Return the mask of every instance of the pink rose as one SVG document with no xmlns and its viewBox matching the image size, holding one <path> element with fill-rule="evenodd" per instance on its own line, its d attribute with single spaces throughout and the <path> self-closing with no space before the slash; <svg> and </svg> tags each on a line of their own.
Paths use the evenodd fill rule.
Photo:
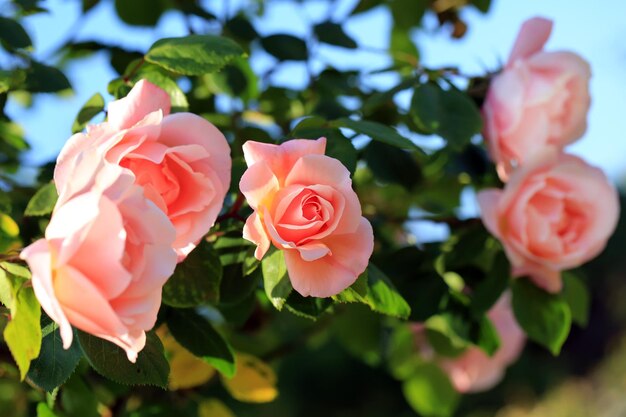
<svg viewBox="0 0 626 417">
<path fill-rule="evenodd" d="M 593 258 L 601 252 L 616 226 L 619 215 L 618 193 L 601 170 L 590 166 L 578 157 L 558 153 L 553 149 L 549 149 L 534 161 L 515 171 L 503 190 L 490 189 L 478 193 L 478 201 L 482 212 L 481 216 L 488 230 L 501 241 L 512 265 L 514 276 L 529 275 L 537 285 L 551 292 L 559 292 L 562 286 L 560 271 L 576 267 Z"/>
<path fill-rule="evenodd" d="M 588 63 L 579 56 L 571 52 L 547 52 L 541 51 L 552 30 L 552 21 L 541 18 L 533 18 L 523 24 L 508 61 L 502 72 L 493 78 L 483 108 L 485 127 L 483 132 L 492 158 L 496 163 L 500 177 L 505 181 L 513 168 L 533 159 L 545 146 L 550 145 L 561 149 L 582 136 L 586 129 L 586 114 L 590 105 L 588 85 L 591 74 Z"/>
<path fill-rule="evenodd" d="M 101 154 L 94 151 L 81 153 L 67 168 L 74 179 L 65 184 L 43 239 L 38 240 L 23 250 L 20 256 L 27 262 L 32 272 L 32 284 L 36 295 L 46 313 L 59 324 L 63 345 L 67 349 L 72 343 L 72 325 L 84 331 L 117 344 L 125 350 L 130 361 L 135 362 L 139 351 L 143 349 L 146 339 L 145 332 L 154 326 L 161 299 L 161 288 L 175 269 L 177 256 L 172 246 L 175 236 L 175 230 L 165 214 L 151 201 L 145 198 L 141 187 L 134 185 L 133 175 L 123 168 L 103 161 Z"/>
<path fill-rule="evenodd" d="M 373 249 L 373 233 L 371 225 L 361 214 L 360 202 L 352 188 L 349 172 L 338 160 L 324 155 L 326 138 L 315 140 L 290 140 L 279 146 L 249 141 L 242 146 L 248 168 L 240 182 L 240 188 L 254 212 L 247 220 L 243 232 L 244 238 L 257 244 L 255 257 L 260 260 L 268 250 L 271 242 L 284 252 L 288 272 L 293 288 L 303 296 L 327 297 L 337 294 L 351 285 L 366 268 Z"/>
<path fill-rule="evenodd" d="M 510 293 L 503 294 L 498 301 L 487 314 L 497 331 L 500 338 L 501 345 L 494 355 L 490 357 L 481 349 L 477 347 L 470 347 L 460 356 L 456 358 L 447 358 L 440 361 L 441 366 L 448 374 L 456 390 L 462 393 L 486 391 L 494 386 L 503 378 L 506 368 L 516 360 L 522 352 L 525 341 L 524 333 L 517 323 L 511 308 Z"/>
<path fill-rule="evenodd" d="M 95 146 L 103 153 L 108 161 L 126 168 L 135 177 L 135 183 L 142 186 L 147 197 L 166 213 L 176 230 L 176 238 L 173 244 L 181 262 L 213 225 L 223 205 L 223 201 L 229 187 L 231 167 L 230 148 L 223 134 L 213 125 L 201 117 L 190 113 L 170 114 L 170 99 L 166 92 L 144 80 L 136 84 L 126 98 L 109 103 L 108 122 L 89 127 L 86 133 L 79 133 L 71 137 L 64 147 L 58 159 L 54 177 L 58 189 L 62 189 L 66 184 L 76 179 L 69 169 L 72 160 L 84 150 Z"/>
</svg>

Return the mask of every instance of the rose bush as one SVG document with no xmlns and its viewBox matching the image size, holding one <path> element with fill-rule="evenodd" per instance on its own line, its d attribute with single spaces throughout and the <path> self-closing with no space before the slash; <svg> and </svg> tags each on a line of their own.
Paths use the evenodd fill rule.
<svg viewBox="0 0 626 417">
<path fill-rule="evenodd" d="M 552 30 L 552 21 L 541 18 L 533 18 L 523 23 L 505 68 L 492 79 L 483 107 L 484 125 L 484 135 L 492 158 L 495 162 L 501 178 L 505 180 L 515 166 L 522 165 L 533 159 L 545 146 L 551 145 L 561 149 L 582 136 L 586 129 L 586 115 L 590 105 L 588 85 L 591 74 L 590 68 L 586 61 L 574 53 L 565 51 L 547 52 L 542 50 Z"/>
<path fill-rule="evenodd" d="M 136 84 L 126 97 L 109 104 L 108 121 L 88 128 L 87 133 L 78 133 L 70 138 L 59 155 L 54 175 L 55 183 L 60 191 L 68 183 L 76 180 L 70 169 L 73 160 L 83 151 L 96 146 L 108 161 L 125 168 L 135 177 L 135 183 L 143 187 L 145 195 L 155 203 L 169 218 L 176 230 L 176 238 L 173 244 L 181 261 L 190 252 L 213 225 L 222 207 L 225 195 L 229 188 L 231 163 L 229 146 L 223 134 L 213 125 L 201 117 L 191 113 L 170 114 L 170 98 L 166 92 L 143 79 Z"/>
<path fill-rule="evenodd" d="M 284 252 L 286 265 L 293 288 L 303 296 L 329 297 L 336 294 L 351 285 L 366 268 L 373 249 L 373 233 L 371 225 L 361 214 L 361 208 L 357 195 L 352 189 L 349 171 L 337 160 L 324 155 L 327 139 L 322 138 L 315 140 L 291 140 L 279 145 L 275 145 L 249 141 L 242 146 L 248 168 L 240 180 L 240 189 L 255 212 L 247 219 L 243 232 L 244 238 L 257 244 L 255 257 L 260 260 L 270 247 L 270 243 Z"/>
<path fill-rule="evenodd" d="M 587 164 L 580 158 L 570 155 L 558 153 L 555 149 L 548 149 L 536 159 L 515 171 L 503 190 L 492 189 L 481 191 L 478 196 L 482 219 L 488 230 L 501 241 L 513 268 L 514 276 L 528 276 L 539 286 L 550 292 L 559 292 L 562 286 L 560 271 L 578 266 L 598 255 L 615 229 L 619 215 L 619 204 L 618 193 L 602 171 Z"/>
<path fill-rule="evenodd" d="M 175 237 L 175 230 L 165 214 L 151 201 L 146 199 L 140 186 L 133 184 L 134 179 L 131 173 L 119 166 L 107 163 L 96 149 L 78 155 L 66 168 L 73 180 L 65 182 L 44 238 L 36 241 L 21 252 L 21 256 L 28 264 L 32 272 L 32 283 L 35 293 L 45 312 L 59 325 L 64 348 L 69 348 L 73 338 L 72 326 L 117 344 L 125 350 L 129 360 L 134 362 L 147 341 L 145 332 L 154 326 L 161 301 L 161 288 L 174 270 L 178 256 L 172 247 Z"/>
</svg>

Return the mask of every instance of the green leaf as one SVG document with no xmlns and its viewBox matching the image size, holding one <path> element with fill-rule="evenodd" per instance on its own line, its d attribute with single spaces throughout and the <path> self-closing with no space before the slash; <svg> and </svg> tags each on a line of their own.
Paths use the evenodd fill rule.
<svg viewBox="0 0 626 417">
<path fill-rule="evenodd" d="M 14 268 L 9 263 L 2 263 L 0 270 L 0 301 L 10 309 L 11 318 L 4 330 L 4 339 L 19 368 L 22 381 L 28 372 L 32 360 L 38 357 L 40 352 L 42 335 L 40 321 L 41 311 L 39 303 L 29 282 L 20 273 L 20 267 Z"/>
<path fill-rule="evenodd" d="M 434 83 L 427 83 L 419 86 L 415 89 L 412 100 L 410 112 L 416 125 L 427 133 L 435 133 L 447 141 L 448 145 L 456 149 L 461 149 L 469 143 L 472 137 L 480 132 L 482 128 L 482 117 L 475 103 L 464 93 L 452 87 L 445 91 L 438 85 Z"/>
<path fill-rule="evenodd" d="M 163 288 L 163 302 L 168 305 L 181 308 L 192 307 L 207 303 L 217 303 L 220 297 L 220 284 L 222 280 L 223 270 L 218 254 L 206 241 L 202 240 L 199 244 L 176 269 Z"/>
<path fill-rule="evenodd" d="M 47 391 L 51 392 L 66 381 L 74 371 L 82 355 L 78 342 L 74 341 L 68 350 L 63 349 L 62 342 L 58 325 L 48 319 L 47 325 L 42 330 L 43 336 L 40 354 L 31 364 L 30 370 L 27 377 L 38 386 Z"/>
<path fill-rule="evenodd" d="M 52 213 L 53 210 L 58 198 L 56 187 L 53 183 L 48 183 L 39 189 L 33 196 L 28 203 L 24 213 L 25 216 L 43 216 Z"/>
<path fill-rule="evenodd" d="M 355 120 L 347 118 L 342 118 L 329 123 L 333 127 L 343 127 L 354 131 L 354 132 L 368 136 L 375 140 L 394 146 L 405 149 L 413 150 L 420 149 L 408 139 L 402 136 L 394 129 L 377 122 L 362 120 Z"/>
<path fill-rule="evenodd" d="M 58 417 L 54 413 L 48 406 L 46 403 L 39 403 L 36 410 L 37 412 L 37 417 Z"/>
<path fill-rule="evenodd" d="M 258 37 L 259 35 L 255 28 L 249 20 L 243 16 L 236 16 L 226 22 L 225 26 L 225 30 L 231 34 L 237 39 L 239 39 L 245 42 L 250 42 Z"/>
<path fill-rule="evenodd" d="M 479 324 L 479 330 L 476 345 L 484 351 L 487 355 L 492 356 L 500 348 L 501 344 L 501 340 L 497 330 L 490 319 L 486 316 L 483 316 Z"/>
<path fill-rule="evenodd" d="M 406 399 L 410 406 L 418 413 L 426 417 L 447 417 L 452 416 L 457 407 L 460 397 L 452 385 L 448 377 L 438 366 L 433 363 L 423 363 L 415 367 L 413 375 L 403 382 L 403 392 Z"/>
<path fill-rule="evenodd" d="M 100 0 L 82 0 L 82 10 L 83 14 L 87 12 L 97 5 L 99 4 Z"/>
<path fill-rule="evenodd" d="M 587 327 L 589 317 L 590 299 L 589 292 L 583 280 L 578 276 L 569 272 L 562 273 L 563 285 L 563 290 L 562 295 L 569 306 L 572 314 L 572 321 L 582 327 Z"/>
<path fill-rule="evenodd" d="M 477 9 L 483 13 L 487 13 L 489 11 L 491 4 L 491 0 L 470 0 L 470 4 L 477 8 Z"/>
<path fill-rule="evenodd" d="M 174 310 L 168 318 L 167 322 L 170 332 L 179 343 L 193 354 L 213 366 L 226 377 L 231 378 L 234 374 L 236 369 L 234 352 L 227 342 L 213 327 L 210 322 L 189 308 L 188 310 Z"/>
<path fill-rule="evenodd" d="M 270 54 L 281 61 L 293 60 L 300 61 L 304 61 L 308 59 L 308 51 L 306 43 L 301 39 L 291 35 L 285 34 L 276 34 L 261 38 L 261 46 Z"/>
<path fill-rule="evenodd" d="M 129 25 L 140 26 L 155 26 L 165 10 L 165 6 L 161 0 L 134 0 L 130 1 L 126 0 L 115 0 L 115 9 L 120 19 Z"/>
<path fill-rule="evenodd" d="M 78 330 L 78 339 L 83 352 L 91 366 L 101 375 L 118 383 L 128 385 L 151 385 L 167 388 L 169 372 L 169 365 L 164 355 L 163 345 L 158 337 L 152 332 L 146 332 L 147 338 L 145 348 L 139 353 L 136 363 L 131 363 L 123 349 L 117 345 L 84 332 Z"/>
<path fill-rule="evenodd" d="M 358 153 L 352 142 L 337 130 L 333 130 L 326 133 L 325 136 L 327 140 L 326 153 L 327 156 L 334 158 L 340 161 L 348 170 L 352 175 L 355 172 L 358 160 Z"/>
<path fill-rule="evenodd" d="M 350 15 L 354 15 L 362 13 L 370 10 L 373 8 L 382 4 L 382 0 L 360 0 L 356 5 L 352 11 Z"/>
<path fill-rule="evenodd" d="M 411 28 L 419 26 L 426 10 L 427 10 L 430 2 L 429 0 L 392 0 L 390 3 L 390 7 L 394 22 L 394 26 L 407 33 L 408 33 Z"/>
<path fill-rule="evenodd" d="M 249 61 L 244 58 L 236 58 L 219 73 L 212 74 L 206 78 L 207 83 L 212 91 L 216 93 L 224 93 L 234 97 L 240 97 L 246 103 L 253 99 L 258 98 L 259 92 L 258 78 L 251 67 Z"/>
<path fill-rule="evenodd" d="M 450 357 L 457 357 L 467 349 L 471 344 L 469 323 L 464 320 L 461 316 L 451 313 L 444 313 L 430 317 L 425 323 L 428 339 L 431 345 L 438 354 Z"/>
<path fill-rule="evenodd" d="M 366 304 L 373 311 L 387 315 L 406 319 L 410 316 L 411 310 L 409 305 L 396 289 L 388 278 L 382 271 L 372 264 L 370 264 L 367 269 L 357 280 L 352 286 L 332 298 L 339 303 L 352 303 L 354 302 Z"/>
<path fill-rule="evenodd" d="M 104 110 L 104 99 L 100 93 L 96 93 L 85 103 L 79 112 L 73 124 L 72 129 L 72 133 L 76 133 L 82 131 L 90 120 L 98 114 Z"/>
<path fill-rule="evenodd" d="M 15 221 L 9 216 L 3 213 L 0 213 L 0 252 L 4 252 L 19 243 L 19 227 Z"/>
<path fill-rule="evenodd" d="M 98 401 L 94 391 L 79 374 L 75 374 L 66 383 L 60 393 L 60 401 L 62 409 L 68 415 L 74 417 L 100 417 L 98 410 Z"/>
<path fill-rule="evenodd" d="M 223 278 L 220 287 L 220 306 L 228 306 L 232 307 L 240 303 L 245 300 L 259 287 L 262 280 L 262 275 L 261 268 L 256 268 L 248 275 L 243 276 L 243 264 L 232 264 L 224 267 Z"/>
<path fill-rule="evenodd" d="M 495 258 L 491 268 L 483 280 L 474 286 L 471 297 L 470 311 L 474 317 L 478 317 L 487 312 L 495 303 L 500 297 L 503 292 L 508 288 L 510 281 L 510 265 L 504 253 L 500 252 Z"/>
<path fill-rule="evenodd" d="M 364 114 L 368 115 L 386 103 L 391 102 L 396 94 L 412 87 L 419 81 L 415 76 L 403 80 L 395 86 L 389 89 L 375 92 L 364 101 L 361 109 Z"/>
<path fill-rule="evenodd" d="M 409 31 L 401 29 L 400 27 L 394 27 L 391 32 L 389 49 L 392 57 L 394 58 L 394 63 L 402 69 L 401 73 L 404 75 L 412 74 L 414 72 L 414 68 L 419 62 L 419 52 L 410 35 Z"/>
<path fill-rule="evenodd" d="M 71 85 L 65 75 L 57 68 L 33 62 L 30 68 L 27 72 L 24 88 L 27 91 L 35 93 L 51 93 L 69 89 L 71 89 Z"/>
<path fill-rule="evenodd" d="M 569 305 L 562 296 L 548 293 L 537 287 L 528 279 L 516 279 L 512 286 L 513 297 L 512 301 L 515 317 L 530 339 L 548 348 L 553 355 L 558 355 L 570 331 L 572 316 Z"/>
<path fill-rule="evenodd" d="M 328 21 L 317 24 L 314 27 L 314 32 L 320 42 L 326 43 L 332 45 L 352 49 L 358 48 L 355 40 L 345 33 L 341 24 Z"/>
<path fill-rule="evenodd" d="M 410 153 L 402 149 L 381 142 L 373 141 L 365 148 L 364 156 L 368 166 L 370 168 L 377 179 L 383 182 L 399 184 L 410 190 L 418 184 L 422 177 L 420 167 Z"/>
<path fill-rule="evenodd" d="M 382 324 L 383 318 L 370 310 L 367 306 L 358 304 L 352 306 L 333 318 L 331 329 L 334 336 L 349 353 L 362 360 L 369 365 L 374 367 L 380 364 L 382 360 L 381 339 L 384 333 Z"/>
<path fill-rule="evenodd" d="M 191 35 L 186 37 L 161 39 L 151 46 L 145 57 L 146 61 L 153 63 L 173 72 L 186 75 L 199 75 L 216 72 L 220 70 L 235 58 L 240 57 L 244 54 L 243 49 L 231 39 L 210 35 Z"/>
<path fill-rule="evenodd" d="M 281 310 L 292 290 L 292 286 L 288 275 L 283 252 L 279 250 L 272 250 L 268 255 L 267 253 L 261 262 L 261 266 L 263 277 L 265 291 L 269 300 L 277 310 Z"/>
<path fill-rule="evenodd" d="M 288 297 L 284 306 L 288 311 L 295 315 L 315 321 L 326 311 L 331 307 L 333 303 L 331 299 L 327 298 L 308 297 L 304 297 L 295 291 L 292 291 Z"/>
<path fill-rule="evenodd" d="M 24 48 L 32 47 L 32 42 L 29 36 L 20 23 L 12 19 L 4 17 L 0 17 L 0 40 L 11 48 L 17 49 Z"/>
<path fill-rule="evenodd" d="M 0 70 L 0 94 L 12 90 L 20 89 L 19 88 L 26 78 L 26 72 L 21 69 L 17 69 L 10 71 Z"/>
</svg>

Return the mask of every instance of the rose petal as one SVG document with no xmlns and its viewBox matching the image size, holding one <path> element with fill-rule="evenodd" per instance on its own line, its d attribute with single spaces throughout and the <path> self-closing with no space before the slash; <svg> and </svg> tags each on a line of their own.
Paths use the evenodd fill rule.
<svg viewBox="0 0 626 417">
<path fill-rule="evenodd" d="M 161 110 L 164 115 L 168 115 L 170 111 L 171 103 L 170 97 L 164 90 L 145 80 L 141 80 L 133 87 L 126 97 L 109 103 L 108 110 L 108 120 L 112 127 L 119 130 L 131 128 L 149 114 L 156 111 Z"/>
<path fill-rule="evenodd" d="M 289 275 L 293 288 L 303 296 L 328 297 L 339 293 L 354 283 L 358 277 L 366 268 L 373 249 L 373 231 L 371 225 L 365 218 L 361 218 L 359 226 L 356 233 L 330 236 L 323 241 L 330 251 L 328 255 L 313 261 L 306 261 L 298 251 L 290 250 L 285 251 L 285 259 Z"/>
<path fill-rule="evenodd" d="M 255 210 L 260 206 L 270 204 L 273 197 L 279 188 L 278 180 L 269 166 L 264 162 L 259 162 L 248 168 L 243 174 L 239 184 L 239 188 L 244 195 L 250 207 Z"/>
<path fill-rule="evenodd" d="M 323 155 L 326 147 L 326 139 L 322 137 L 316 140 L 298 139 L 287 141 L 280 145 L 270 144 L 252 141 L 247 141 L 243 146 L 244 157 L 249 168 L 257 162 L 263 161 L 267 164 L 277 177 L 281 183 L 286 177 L 294 165 L 302 156 L 315 154 L 318 155 Z"/>
<path fill-rule="evenodd" d="M 539 17 L 535 17 L 524 22 L 521 27 L 511 52 L 508 63 L 510 64 L 519 59 L 525 58 L 540 51 L 547 41 L 551 33 L 553 24 L 551 20 Z"/>
<path fill-rule="evenodd" d="M 270 240 L 265 231 L 262 220 L 256 212 L 253 212 L 247 219 L 243 229 L 243 238 L 256 244 L 255 255 L 254 253 L 256 259 L 261 260 L 269 248 L 270 246 Z"/>
<path fill-rule="evenodd" d="M 59 327 L 64 349 L 68 349 L 72 345 L 73 332 L 70 324 L 55 294 L 53 285 L 51 265 L 52 265 L 52 256 L 50 251 L 49 244 L 45 239 L 40 239 L 21 251 L 20 258 L 27 262 L 32 274 L 32 283 L 35 294 L 43 309 L 53 321 L 59 324 Z"/>
</svg>

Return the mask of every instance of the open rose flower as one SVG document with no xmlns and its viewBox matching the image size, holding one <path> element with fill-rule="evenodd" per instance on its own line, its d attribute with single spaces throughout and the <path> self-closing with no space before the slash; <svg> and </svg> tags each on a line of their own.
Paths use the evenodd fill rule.
<svg viewBox="0 0 626 417">
<path fill-rule="evenodd" d="M 515 319 L 511 306 L 510 293 L 503 294 L 496 304 L 490 310 L 487 315 L 492 322 L 500 338 L 500 348 L 490 357 L 481 349 L 477 347 L 470 347 L 457 358 L 448 358 L 441 360 L 440 364 L 448 374 L 456 390 L 462 393 L 481 392 L 492 388 L 503 378 L 506 368 L 518 359 L 523 349 L 525 342 L 525 336 Z"/>
<path fill-rule="evenodd" d="M 54 177 L 55 183 L 60 191 L 68 183 L 77 180 L 70 169 L 73 160 L 82 152 L 91 147 L 96 147 L 104 154 L 107 161 L 124 167 L 135 177 L 135 183 L 143 187 L 145 195 L 155 203 L 169 218 L 176 230 L 176 238 L 173 244 L 181 261 L 190 252 L 213 225 L 223 205 L 223 201 L 229 187 L 231 167 L 230 148 L 223 134 L 213 125 L 201 117 L 190 113 L 170 114 L 170 99 L 167 93 L 149 82 L 142 80 L 135 85 L 126 98 L 109 103 L 108 121 L 98 125 L 88 127 L 87 133 L 79 133 L 71 137 L 62 150 L 57 162 Z"/>
<path fill-rule="evenodd" d="M 590 105 L 588 86 L 591 73 L 588 63 L 575 53 L 562 51 L 546 52 L 542 50 L 552 30 L 552 22 L 542 18 L 533 18 L 523 24 L 508 61 L 502 72 L 493 78 L 483 108 L 485 125 L 484 134 L 492 159 L 496 162 L 500 177 L 505 181 L 513 168 L 533 159 L 547 144 L 561 149 L 582 136 L 586 129 L 586 115 Z"/>
<path fill-rule="evenodd" d="M 304 296 L 328 297 L 336 294 L 349 287 L 366 268 L 373 249 L 373 233 L 371 225 L 361 214 L 360 202 L 352 188 L 349 172 L 338 160 L 324 155 L 326 138 L 315 140 L 290 140 L 278 146 L 250 141 L 246 142 L 243 147 L 245 159 L 248 167 L 240 182 L 240 188 L 254 212 L 247 220 L 243 233 L 244 238 L 257 244 L 255 255 L 259 261 L 270 247 L 270 242 L 284 253 L 289 276 L 294 289 Z"/>
<path fill-rule="evenodd" d="M 72 162 L 72 174 L 76 181 L 70 182 L 63 188 L 43 239 L 38 240 L 23 250 L 20 255 L 28 264 L 32 272 L 32 283 L 35 294 L 48 315 L 59 324 L 63 345 L 67 349 L 72 343 L 72 325 L 84 331 L 117 344 L 125 350 L 130 361 L 134 362 L 145 344 L 145 332 L 154 326 L 161 299 L 161 288 L 174 271 L 178 256 L 172 247 L 175 236 L 175 230 L 165 214 L 151 201 L 145 198 L 141 187 L 133 184 L 134 176 L 121 167 L 104 162 L 99 152 L 91 151 L 82 154 Z"/>
<path fill-rule="evenodd" d="M 490 189 L 480 192 L 478 196 L 482 219 L 488 230 L 501 241 L 512 265 L 514 276 L 528 276 L 539 286 L 550 292 L 559 292 L 562 286 L 560 271 L 576 267 L 593 258 L 601 252 L 616 226 L 619 215 L 618 193 L 601 170 L 590 166 L 578 157 L 557 152 L 553 149 L 549 149 L 534 161 L 515 171 L 503 190 Z"/>
</svg>

